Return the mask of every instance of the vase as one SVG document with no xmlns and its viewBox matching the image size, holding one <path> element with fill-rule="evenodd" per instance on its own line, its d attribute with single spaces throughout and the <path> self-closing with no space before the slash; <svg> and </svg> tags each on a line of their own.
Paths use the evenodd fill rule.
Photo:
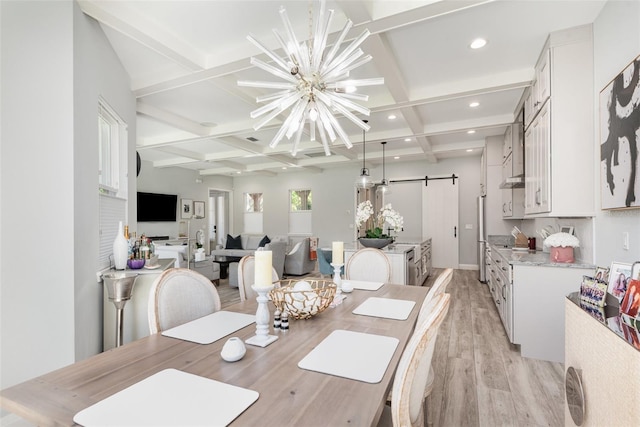
<svg viewBox="0 0 640 427">
<path fill-rule="evenodd" d="M 113 248 L 114 266 L 116 270 L 122 270 L 126 269 L 127 265 L 128 255 L 128 244 L 127 240 L 124 235 L 122 220 L 121 222 L 120 220 L 117 235 L 113 243 Z"/>
<path fill-rule="evenodd" d="M 390 244 L 393 240 L 392 238 L 359 238 L 358 241 L 365 247 L 381 249 L 385 247 Z"/>
</svg>

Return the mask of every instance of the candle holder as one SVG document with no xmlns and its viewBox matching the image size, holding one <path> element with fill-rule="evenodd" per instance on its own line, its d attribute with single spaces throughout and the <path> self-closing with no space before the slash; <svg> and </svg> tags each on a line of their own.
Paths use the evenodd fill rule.
<svg viewBox="0 0 640 427">
<path fill-rule="evenodd" d="M 334 298 L 334 304 L 338 304 L 346 297 L 342 293 L 341 267 L 345 264 L 339 263 L 341 264 L 335 263 L 330 263 L 334 270 L 333 280 L 337 287 L 336 292 Z"/>
<path fill-rule="evenodd" d="M 256 313 L 256 335 L 246 340 L 246 344 L 265 347 L 278 339 L 279 336 L 269 335 L 270 315 L 267 304 L 269 300 L 267 296 L 274 286 L 272 285 L 264 287 L 257 287 L 252 284 L 252 289 L 258 294 L 257 298 L 258 306 Z"/>
</svg>

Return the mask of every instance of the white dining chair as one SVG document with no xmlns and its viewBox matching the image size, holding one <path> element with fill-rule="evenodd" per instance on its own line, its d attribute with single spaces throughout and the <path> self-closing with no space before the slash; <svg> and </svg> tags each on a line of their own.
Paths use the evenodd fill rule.
<svg viewBox="0 0 640 427">
<path fill-rule="evenodd" d="M 391 279 L 391 268 L 389 259 L 381 250 L 373 248 L 365 248 L 355 252 L 348 260 L 345 272 L 346 279 L 353 280 L 380 282 L 388 283 Z"/>
<path fill-rule="evenodd" d="M 251 255 L 252 256 L 246 256 L 241 259 L 238 266 L 238 285 L 240 296 L 240 300 L 244 301 L 248 299 L 254 299 L 257 297 L 257 293 L 251 288 L 255 281 L 255 257 Z M 272 267 L 272 280 L 274 283 L 280 281 L 276 269 Z"/>
<path fill-rule="evenodd" d="M 448 268 L 441 272 L 434 282 L 424 300 L 419 313 L 417 321 L 417 324 L 420 324 L 426 317 L 430 309 L 430 304 L 436 297 L 445 292 L 448 285 L 451 281 L 453 274 L 453 268 Z"/>
<path fill-rule="evenodd" d="M 429 378 L 429 370 L 433 356 L 438 331 L 448 311 L 450 303 L 450 295 L 445 293 L 435 298 L 434 307 L 422 324 L 418 324 L 413 334 L 403 352 L 396 371 L 392 388 L 392 397 L 390 406 L 386 405 L 384 409 L 378 426 L 421 427 L 425 425 L 425 419 L 430 414 L 425 414 L 424 407 L 424 390 Z"/>
<path fill-rule="evenodd" d="M 206 277 L 192 270 L 181 268 L 173 268 L 165 271 L 153 282 L 149 296 L 148 315 L 150 333 L 154 334 L 188 322 L 220 310 L 221 304 L 219 296 L 214 284 Z"/>
</svg>

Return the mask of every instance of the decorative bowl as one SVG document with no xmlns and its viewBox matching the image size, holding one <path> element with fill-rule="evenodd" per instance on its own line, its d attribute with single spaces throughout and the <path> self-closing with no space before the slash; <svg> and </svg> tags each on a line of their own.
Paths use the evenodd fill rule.
<svg viewBox="0 0 640 427">
<path fill-rule="evenodd" d="M 391 238 L 365 238 L 363 237 L 358 239 L 361 245 L 366 247 L 371 248 L 381 249 L 392 243 L 393 239 Z"/>
<path fill-rule="evenodd" d="M 313 279 L 307 280 L 280 280 L 280 287 L 276 287 L 270 291 L 269 296 L 276 307 L 281 311 L 287 311 L 290 318 L 299 319 L 308 319 L 322 312 L 332 303 L 337 287 L 331 280 Z"/>
<path fill-rule="evenodd" d="M 131 269 L 138 269 L 142 268 L 145 264 L 146 259 L 128 259 L 127 262 L 127 266 Z"/>
</svg>

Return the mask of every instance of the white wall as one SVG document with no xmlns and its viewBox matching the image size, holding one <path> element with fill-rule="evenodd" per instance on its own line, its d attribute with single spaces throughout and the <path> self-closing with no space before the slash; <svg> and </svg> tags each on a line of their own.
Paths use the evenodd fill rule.
<svg viewBox="0 0 640 427">
<path fill-rule="evenodd" d="M 327 170 L 322 173 L 286 173 L 271 177 L 234 177 L 234 190 L 235 198 L 234 213 L 235 227 L 232 231 L 234 235 L 243 231 L 242 194 L 248 192 L 262 192 L 264 197 L 264 232 L 269 235 L 286 235 L 288 231 L 288 194 L 290 189 L 311 189 L 313 196 L 313 214 L 312 225 L 313 233 L 317 236 L 321 247 L 330 246 L 332 241 L 343 241 L 354 245 L 354 222 L 355 194 L 354 183 L 359 173 L 357 165 Z M 425 162 L 387 163 L 386 174 L 388 180 L 423 178 L 428 175 L 437 176 L 455 174 L 460 177 L 460 239 L 459 247 L 461 264 L 477 265 L 476 246 L 476 198 L 480 192 L 480 157 L 473 157 L 443 160 L 435 164 Z M 370 168 L 371 176 L 376 180 L 381 179 L 383 171 L 379 168 Z M 472 224 L 472 229 L 468 230 L 464 229 L 464 224 Z M 421 210 L 420 204 L 416 204 L 416 209 Z M 392 184 L 392 191 L 394 186 L 403 184 Z"/>
<path fill-rule="evenodd" d="M 600 175 L 599 148 L 600 141 L 599 132 L 598 96 L 601 90 L 634 59 L 640 54 L 640 1 L 608 1 L 594 23 L 594 35 L 595 83 L 594 93 L 596 109 L 594 113 L 594 133 L 598 142 L 595 148 L 596 154 L 595 174 L 598 186 L 595 190 L 597 213 L 595 224 L 595 260 L 598 265 L 609 266 L 612 261 L 629 262 L 640 261 L 640 208 L 622 211 L 603 211 L 599 209 L 600 203 L 599 179 Z M 622 232 L 628 232 L 630 236 L 630 247 L 628 251 L 622 248 Z M 640 190 L 636 189 L 636 200 L 640 199 Z"/>
<path fill-rule="evenodd" d="M 142 161 L 141 171 L 137 178 L 137 191 L 171 194 L 177 194 L 179 207 L 181 198 L 205 202 L 205 212 L 208 216 L 209 204 L 209 189 L 231 190 L 233 185 L 233 178 L 221 176 L 202 177 L 195 171 L 172 167 L 166 168 L 154 168 L 152 162 Z M 173 238 L 178 236 L 181 219 L 178 210 L 177 222 L 145 222 L 137 223 L 135 215 L 130 218 L 130 231 L 136 231 L 139 237 L 142 233 L 148 236 L 168 235 Z M 207 225 L 210 219 L 205 217 L 204 219 L 191 219 L 191 237 L 195 238 L 196 231 L 201 228 L 207 233 Z M 135 202 L 136 195 L 134 191 L 131 196 Z M 202 180 L 199 184 L 195 179 Z"/>
<path fill-rule="evenodd" d="M 104 96 L 129 125 L 130 147 L 135 139 L 135 100 L 130 92 L 128 78 L 98 25 L 82 13 L 75 2 L 0 2 L 2 50 L 1 76 L 2 102 L 1 132 L 2 142 L 0 199 L 3 207 L 0 228 L 2 235 L 0 265 L 0 332 L 1 370 L 0 387 L 6 387 L 100 352 L 102 348 L 102 288 L 96 281 L 98 242 L 98 210 L 97 173 L 98 155 L 97 106 L 99 94 Z M 129 149 L 129 188 L 135 190 L 131 172 L 135 151 Z"/>
<path fill-rule="evenodd" d="M 0 272 L 0 314 L 1 386 L 7 386 L 74 361 L 74 297 L 73 276 L 74 232 L 73 155 L 73 51 L 72 3 L 1 2 L 2 20 L 0 27 L 2 34 L 2 115 L 1 119 L 2 145 L 2 188 L 0 192 L 3 207 L 1 220 L 2 238 L 2 254 Z M 54 242 L 57 256 L 44 256 L 42 243 Z"/>
</svg>

